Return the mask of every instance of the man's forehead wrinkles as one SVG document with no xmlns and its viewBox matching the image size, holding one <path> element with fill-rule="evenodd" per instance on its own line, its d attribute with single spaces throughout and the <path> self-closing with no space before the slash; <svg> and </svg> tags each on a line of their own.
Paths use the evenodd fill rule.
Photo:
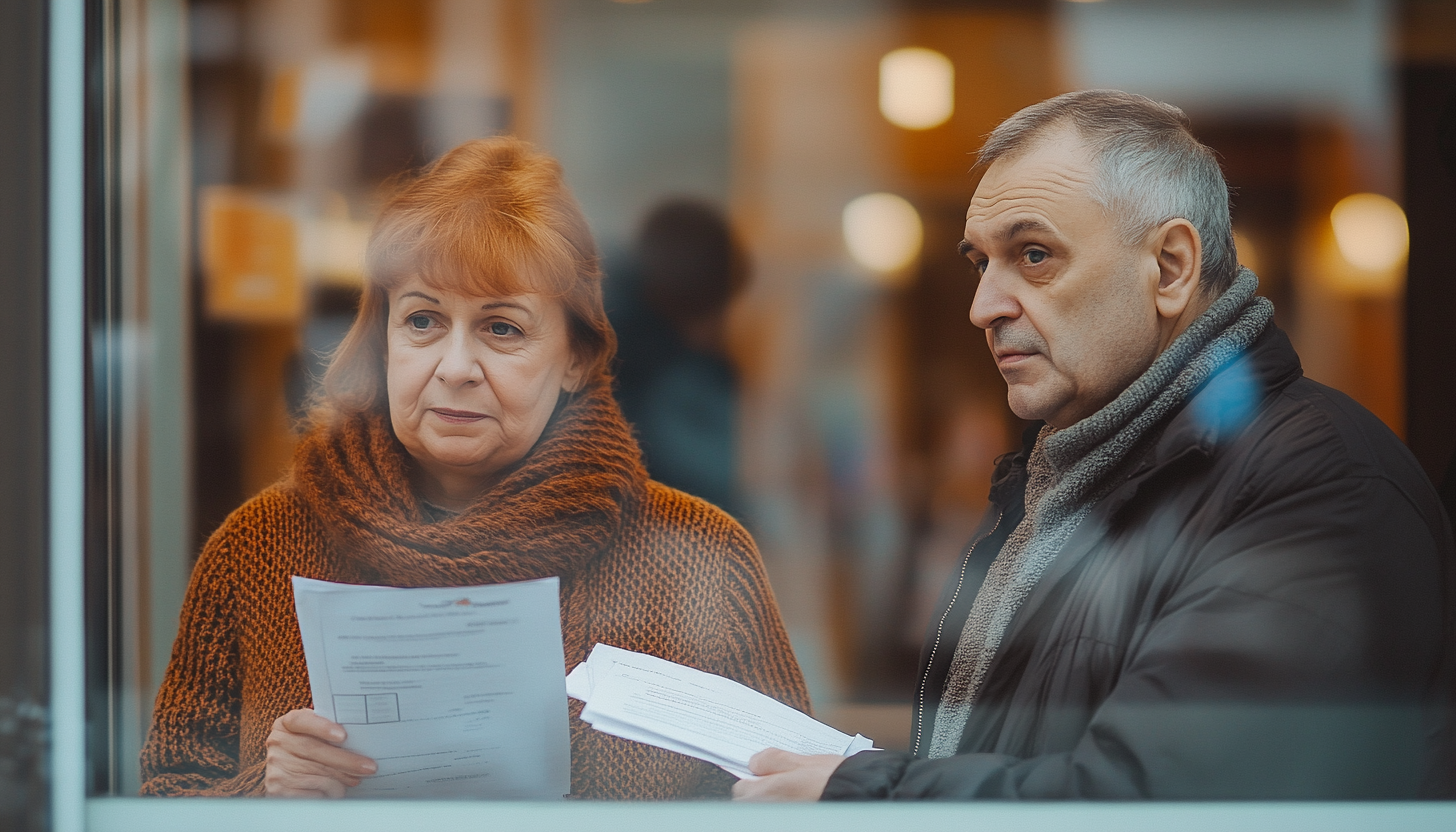
<svg viewBox="0 0 1456 832">
<path fill-rule="evenodd" d="M 968 209 L 967 216 L 978 215 L 990 215 L 1003 214 L 1010 211 L 1029 210 L 1044 212 L 1050 207 L 1063 201 L 1050 199 L 1046 195 L 1030 194 L 1021 194 L 1011 198 L 991 201 L 973 201 Z"/>
<path fill-rule="evenodd" d="M 1019 199 L 1056 199 L 1089 195 L 1091 181 L 1068 177 L 1051 179 L 1020 180 L 999 185 L 993 184 L 992 189 L 978 188 L 972 200 L 972 205 L 978 202 L 991 203 Z"/>
<path fill-rule="evenodd" d="M 1052 214 L 1045 199 L 1022 198 L 985 205 L 972 204 L 967 210 L 966 222 L 981 225 L 1002 225 L 1023 220 L 1034 219 L 1045 225 L 1052 226 L 1057 225 L 1052 220 Z"/>
<path fill-rule="evenodd" d="M 1056 223 L 1039 212 L 1023 212 L 1019 211 L 995 217 L 983 218 L 972 217 L 968 221 L 964 237 L 979 249 L 983 244 L 1005 244 L 1024 234 L 1063 236 Z"/>
</svg>

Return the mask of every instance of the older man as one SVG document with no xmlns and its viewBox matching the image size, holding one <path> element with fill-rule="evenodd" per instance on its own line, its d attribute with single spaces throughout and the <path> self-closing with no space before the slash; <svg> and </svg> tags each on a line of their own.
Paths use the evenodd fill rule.
<svg viewBox="0 0 1456 832">
<path fill-rule="evenodd" d="M 1081 798 L 1389 798 L 1446 793 L 1452 546 L 1449 524 L 1428 481 L 1399 440 L 1351 398 L 1306 378 L 1253 274 L 1236 265 L 1225 182 L 1212 153 L 1195 139 L 1178 109 L 1118 91 L 1067 94 L 1025 109 L 999 126 L 980 154 L 985 173 L 970 204 L 961 249 L 981 278 L 969 318 L 986 332 L 1016 415 L 1035 423 L 1023 451 L 995 470 L 989 515 L 951 578 L 928 633 L 914 711 L 913 753 L 865 752 L 847 759 L 763 752 L 753 762 L 762 779 L 738 783 L 737 796 L 750 799 Z"/>
</svg>

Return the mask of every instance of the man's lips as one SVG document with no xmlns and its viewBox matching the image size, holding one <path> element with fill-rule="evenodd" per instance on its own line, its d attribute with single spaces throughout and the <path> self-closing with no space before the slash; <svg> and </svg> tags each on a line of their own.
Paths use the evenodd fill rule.
<svg viewBox="0 0 1456 832">
<path fill-rule="evenodd" d="M 1019 363 L 1039 354 L 1038 352 L 1025 352 L 1005 351 L 996 354 L 996 361 L 999 366 L 1007 366 Z"/>
<path fill-rule="evenodd" d="M 436 407 L 429 409 L 444 421 L 451 424 L 466 424 L 487 418 L 485 414 L 475 412 Z"/>
</svg>

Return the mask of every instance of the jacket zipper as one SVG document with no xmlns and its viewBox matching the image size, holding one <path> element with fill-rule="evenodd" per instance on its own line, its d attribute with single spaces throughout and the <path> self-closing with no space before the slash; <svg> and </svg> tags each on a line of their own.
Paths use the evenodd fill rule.
<svg viewBox="0 0 1456 832">
<path fill-rule="evenodd" d="M 917 705 L 915 739 L 912 755 L 918 756 L 923 734 L 925 712 L 926 708 L 925 695 L 930 673 L 943 636 L 944 627 L 950 613 L 954 608 L 962 588 L 970 557 L 975 548 L 996 532 L 1004 515 L 1004 508 L 1000 508 L 997 518 L 991 529 L 970 544 L 964 555 L 960 572 L 955 590 L 938 624 L 935 638 L 922 676 L 917 694 Z"/>
</svg>

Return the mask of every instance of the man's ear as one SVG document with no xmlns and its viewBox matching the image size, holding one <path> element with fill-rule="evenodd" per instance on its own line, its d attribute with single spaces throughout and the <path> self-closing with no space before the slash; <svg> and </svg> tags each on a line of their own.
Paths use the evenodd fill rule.
<svg viewBox="0 0 1456 832">
<path fill-rule="evenodd" d="M 1164 319 L 1175 320 L 1181 317 L 1195 298 L 1201 283 L 1201 267 L 1202 253 L 1201 242 L 1197 229 L 1186 219 L 1176 218 L 1166 222 L 1155 231 L 1150 242 L 1157 259 L 1159 275 L 1156 302 L 1159 316 Z"/>
</svg>

